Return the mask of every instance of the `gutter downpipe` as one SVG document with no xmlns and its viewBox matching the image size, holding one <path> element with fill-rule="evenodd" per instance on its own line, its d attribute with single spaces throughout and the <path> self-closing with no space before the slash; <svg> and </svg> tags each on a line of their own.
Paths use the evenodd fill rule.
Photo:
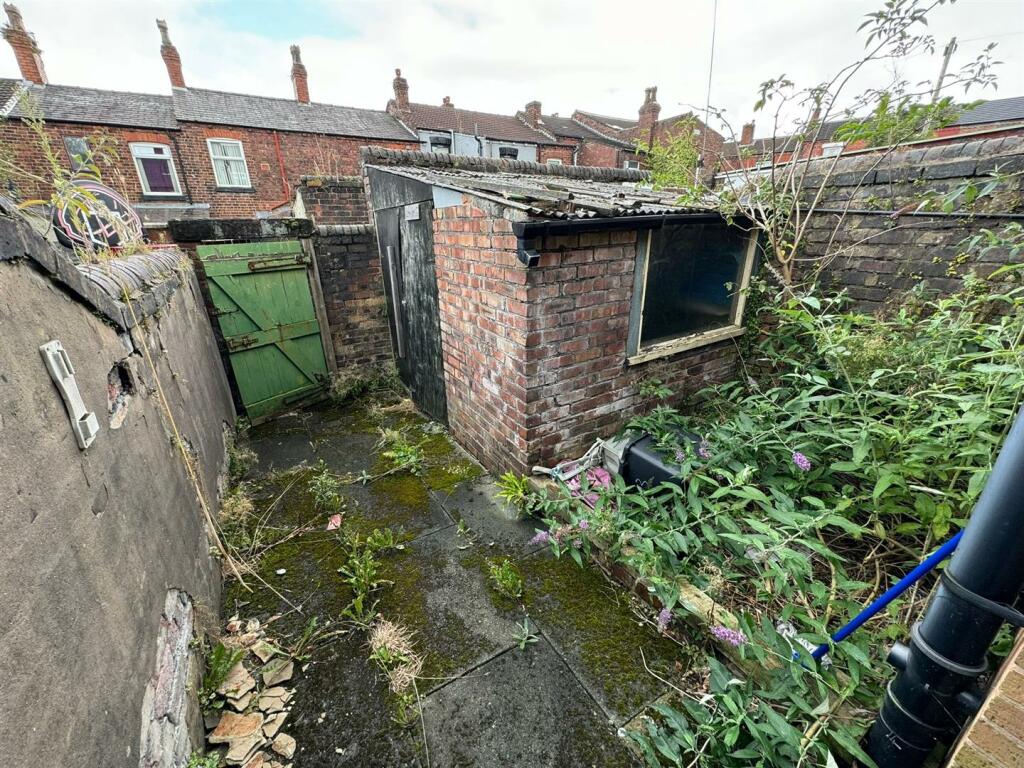
<svg viewBox="0 0 1024 768">
<path fill-rule="evenodd" d="M 977 689 L 977 679 L 987 671 L 987 652 L 1004 621 L 1020 626 L 1023 617 L 1013 607 L 1024 587 L 1024 409 L 1022 405 L 955 552 L 921 620 L 912 627 L 909 647 L 896 643 L 889 655 L 889 662 L 900 671 L 889 684 L 879 714 L 866 737 L 865 750 L 880 768 L 919 768 L 938 742 L 950 740 L 979 708 L 983 697 Z"/>
</svg>

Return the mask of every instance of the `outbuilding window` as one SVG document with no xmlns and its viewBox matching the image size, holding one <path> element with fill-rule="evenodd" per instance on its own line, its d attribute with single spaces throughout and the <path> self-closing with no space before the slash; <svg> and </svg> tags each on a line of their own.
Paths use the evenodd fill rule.
<svg viewBox="0 0 1024 768">
<path fill-rule="evenodd" d="M 503 147 L 499 147 L 499 159 L 509 159 L 513 160 L 518 159 L 519 148 L 502 146 Z"/>
<path fill-rule="evenodd" d="M 756 235 L 723 221 L 703 221 L 691 223 L 670 224 L 641 235 L 636 265 L 633 304 L 631 310 L 628 346 L 629 363 L 636 363 L 740 335 L 745 297 L 755 257 Z"/>
<path fill-rule="evenodd" d="M 170 149 L 167 145 L 147 143 L 130 143 L 130 149 L 140 180 L 144 195 L 163 196 L 180 195 L 180 190 Z"/>
<path fill-rule="evenodd" d="M 640 169 L 640 165 L 639 161 L 635 160 L 625 160 L 623 164 L 623 168 L 628 170 L 633 169 L 638 170 Z"/>
<path fill-rule="evenodd" d="M 429 151 L 434 152 L 447 153 L 451 153 L 451 149 L 452 141 L 450 137 L 440 136 L 431 136 L 429 139 Z"/>
<path fill-rule="evenodd" d="M 241 142 L 233 139 L 207 139 L 208 147 L 214 171 L 217 186 L 224 188 L 250 188 L 251 184 L 243 149 Z"/>
<path fill-rule="evenodd" d="M 548 166 L 549 165 L 554 166 L 559 166 L 563 165 L 563 161 L 558 158 L 548 158 L 546 162 Z"/>
</svg>

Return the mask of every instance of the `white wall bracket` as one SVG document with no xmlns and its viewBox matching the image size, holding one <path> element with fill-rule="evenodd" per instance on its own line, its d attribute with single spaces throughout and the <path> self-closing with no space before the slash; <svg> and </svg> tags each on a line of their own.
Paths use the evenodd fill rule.
<svg viewBox="0 0 1024 768">
<path fill-rule="evenodd" d="M 89 447 L 99 432 L 98 420 L 93 412 L 87 411 L 80 394 L 71 362 L 60 341 L 53 340 L 39 347 L 48 371 L 60 392 L 68 412 L 73 430 L 80 448 L 84 450 Z"/>
</svg>

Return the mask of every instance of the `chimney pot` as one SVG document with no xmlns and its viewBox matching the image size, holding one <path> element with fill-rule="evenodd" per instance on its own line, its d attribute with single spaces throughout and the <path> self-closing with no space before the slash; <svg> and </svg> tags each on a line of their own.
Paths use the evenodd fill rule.
<svg viewBox="0 0 1024 768">
<path fill-rule="evenodd" d="M 396 68 L 393 83 L 394 101 L 394 109 L 401 114 L 409 114 L 410 110 L 408 81 L 402 75 L 400 69 Z M 389 112 L 391 106 L 389 104 Z"/>
<path fill-rule="evenodd" d="M 451 100 L 450 96 L 443 96 L 442 106 L 449 107 L 454 107 L 454 106 Z"/>
<path fill-rule="evenodd" d="M 537 128 L 541 122 L 542 108 L 541 101 L 535 100 L 526 104 L 525 110 L 527 122 L 533 127 Z"/>
<path fill-rule="evenodd" d="M 48 80 L 44 68 L 40 50 L 33 35 L 27 31 L 19 9 L 14 4 L 4 3 L 3 7 L 8 17 L 8 23 L 1 32 L 14 51 L 23 79 L 38 84 L 46 84 Z"/>
<path fill-rule="evenodd" d="M 170 39 L 166 21 L 158 19 L 156 21 L 161 37 L 161 55 L 168 73 L 172 88 L 185 88 L 186 86 L 183 74 L 180 55 Z"/>
<path fill-rule="evenodd" d="M 653 86 L 645 89 L 645 101 L 639 110 L 638 137 L 649 145 L 653 145 L 655 131 L 661 108 L 656 99 L 657 87 Z"/>
<path fill-rule="evenodd" d="M 753 121 L 747 123 L 742 126 L 740 145 L 743 146 L 749 145 L 753 143 L 755 124 Z"/>
<path fill-rule="evenodd" d="M 300 103 L 308 104 L 310 101 L 307 70 L 301 60 L 301 53 L 298 45 L 292 45 L 290 49 L 292 60 L 292 65 L 291 76 L 296 100 Z"/>
</svg>

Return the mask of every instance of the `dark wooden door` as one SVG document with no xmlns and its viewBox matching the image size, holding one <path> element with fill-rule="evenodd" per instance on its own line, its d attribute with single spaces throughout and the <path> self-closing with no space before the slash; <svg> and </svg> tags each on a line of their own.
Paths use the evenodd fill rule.
<svg viewBox="0 0 1024 768">
<path fill-rule="evenodd" d="M 447 424 L 447 408 L 444 379 L 432 223 L 432 202 L 428 200 L 408 205 L 378 210 L 375 215 L 398 370 L 414 401 L 421 410 L 436 421 Z"/>
</svg>

